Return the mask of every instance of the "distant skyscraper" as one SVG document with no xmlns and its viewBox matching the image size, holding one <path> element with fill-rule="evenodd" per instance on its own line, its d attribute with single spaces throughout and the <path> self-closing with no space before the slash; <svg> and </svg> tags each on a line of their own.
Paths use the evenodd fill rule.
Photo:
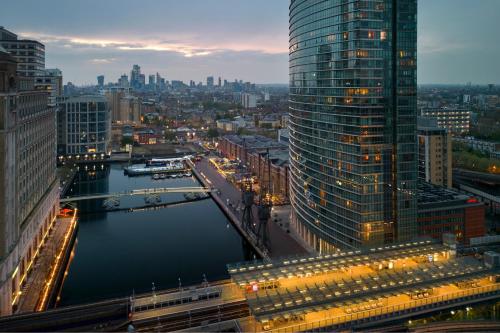
<svg viewBox="0 0 500 333">
<path fill-rule="evenodd" d="M 214 85 L 214 77 L 212 76 L 208 77 L 207 78 L 207 86 L 208 88 L 212 88 Z"/>
<path fill-rule="evenodd" d="M 105 78 L 104 75 L 101 75 L 97 77 L 98 86 L 99 88 L 103 88 L 104 86 L 104 82 Z"/>
<path fill-rule="evenodd" d="M 132 88 L 139 88 L 140 86 L 140 81 L 141 69 L 139 65 L 133 65 L 130 76 L 130 84 Z"/>
<path fill-rule="evenodd" d="M 152 88 L 154 88 L 155 84 L 155 75 L 149 75 L 148 80 L 148 85 Z"/>
<path fill-rule="evenodd" d="M 125 74 L 123 74 L 118 81 L 118 85 L 122 88 L 129 88 L 130 86 L 128 78 L 129 77 Z"/>
<path fill-rule="evenodd" d="M 7 30 L 3 27 L 0 27 L 0 45 L 8 52 L 15 57 L 18 63 L 17 67 L 18 75 L 32 77 L 38 75 L 43 75 L 43 71 L 45 67 L 45 47 L 40 41 L 19 39 L 17 35 Z"/>
<path fill-rule="evenodd" d="M 50 228 L 59 210 L 59 182 L 56 176 L 56 119 L 54 108 L 48 107 L 49 92 L 35 88 L 33 79 L 17 76 L 18 66 L 17 60 L 0 46 L 0 163 L 2 170 L 0 174 L 0 269 L 2 276 L 0 283 L 0 315 L 10 314 L 19 304 L 19 300 L 30 273 L 29 268 L 33 265 L 36 256 L 44 245 L 43 239 Z"/>
<path fill-rule="evenodd" d="M 316 1 L 302 0 L 291 0 L 290 5 L 290 187 L 292 208 L 292 222 L 307 243 L 320 252 L 332 252 L 339 248 L 352 249 L 412 239 L 416 234 L 417 182 L 416 92 L 417 19 L 417 0 L 356 1 L 349 3 L 343 0 Z"/>
<path fill-rule="evenodd" d="M 222 79 L 220 76 L 218 79 L 218 87 L 221 87 L 222 85 Z"/>
</svg>

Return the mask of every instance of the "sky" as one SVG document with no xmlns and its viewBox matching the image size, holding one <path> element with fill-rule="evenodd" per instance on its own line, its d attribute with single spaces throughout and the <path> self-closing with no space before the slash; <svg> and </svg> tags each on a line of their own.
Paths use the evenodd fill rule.
<svg viewBox="0 0 500 333">
<path fill-rule="evenodd" d="M 0 7 L 0 25 L 23 37 L 42 41 L 46 47 L 46 67 L 62 69 L 65 82 L 71 81 L 76 84 L 95 84 L 97 75 L 104 74 L 107 82 L 117 80 L 122 73 L 129 75 L 132 64 L 139 64 L 146 75 L 158 72 L 168 80 L 205 81 L 207 76 L 221 77 L 231 81 L 236 78 L 257 83 L 288 83 L 288 0 L 43 0 L 2 0 Z M 500 36 L 500 0 L 419 0 L 418 83 L 500 83 Z"/>
</svg>

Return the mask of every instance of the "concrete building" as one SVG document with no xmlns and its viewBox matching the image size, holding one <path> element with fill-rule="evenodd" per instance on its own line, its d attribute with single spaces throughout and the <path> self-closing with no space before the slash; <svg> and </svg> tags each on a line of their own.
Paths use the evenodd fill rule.
<svg viewBox="0 0 500 333">
<path fill-rule="evenodd" d="M 419 117 L 418 122 L 419 159 L 419 179 L 433 184 L 450 188 L 452 187 L 452 177 L 453 173 L 452 162 L 452 136 L 446 129 L 438 127 L 436 118 L 427 118 Z"/>
<path fill-rule="evenodd" d="M 127 124 L 132 124 L 137 125 L 141 123 L 141 113 L 142 101 L 137 97 L 128 95 L 121 98 L 120 103 L 120 116 L 117 122 Z"/>
<path fill-rule="evenodd" d="M 56 177 L 56 148 L 55 127 L 56 121 L 54 109 L 48 106 L 49 94 L 44 90 L 35 90 L 33 78 L 24 78 L 17 75 L 18 64 L 15 58 L 0 47 L 0 167 L 2 171 L 0 175 L 0 315 L 11 314 L 17 307 L 22 289 L 26 282 L 37 253 L 42 246 L 48 231 L 51 227 L 59 210 L 59 183 Z"/>
<path fill-rule="evenodd" d="M 17 70 L 20 76 L 32 77 L 39 75 L 43 75 L 43 71 L 45 67 L 45 46 L 41 43 L 34 40 L 18 39 L 17 35 L 7 30 L 3 27 L 0 27 L 0 45 L 8 52 L 16 58 L 17 62 Z"/>
<path fill-rule="evenodd" d="M 63 97 L 58 100 L 59 109 L 57 114 L 58 136 L 58 156 L 80 156 L 109 155 L 110 151 L 111 125 L 111 112 L 105 97 L 89 95 L 85 96 Z"/>
<path fill-rule="evenodd" d="M 244 108 L 248 109 L 257 107 L 258 96 L 248 93 L 242 93 L 241 96 L 241 104 Z"/>
<path fill-rule="evenodd" d="M 421 116 L 431 118 L 437 119 L 438 125 L 439 127 L 444 128 L 448 130 L 453 134 L 464 134 L 469 132 L 472 112 L 468 109 L 457 106 L 448 106 L 450 107 L 434 108 L 422 108 L 421 112 Z"/>
<path fill-rule="evenodd" d="M 62 71 L 58 69 L 44 69 L 41 75 L 35 77 L 35 86 L 40 87 L 49 91 L 50 93 L 49 100 L 49 104 L 56 106 L 57 98 L 63 96 L 63 78 Z"/>
<path fill-rule="evenodd" d="M 125 97 L 128 93 L 129 89 L 127 88 L 110 88 L 105 94 L 108 104 L 111 110 L 111 122 L 116 123 L 121 122 L 121 99 Z"/>
<path fill-rule="evenodd" d="M 388 0 L 361 2 L 292 0 L 289 7 L 290 149 L 290 200 L 292 204 L 292 225 L 309 245 L 321 254 L 411 240 L 416 234 L 417 196 L 417 79 L 417 0 Z"/>
<path fill-rule="evenodd" d="M 418 189 L 418 235 L 424 237 L 431 237 L 438 240 L 442 239 L 443 234 L 449 233 L 454 234 L 459 242 L 463 244 L 468 245 L 471 238 L 484 236 L 486 232 L 485 219 L 485 205 L 475 198 L 468 195 L 462 194 L 454 190 L 424 182 L 420 182 Z"/>
</svg>

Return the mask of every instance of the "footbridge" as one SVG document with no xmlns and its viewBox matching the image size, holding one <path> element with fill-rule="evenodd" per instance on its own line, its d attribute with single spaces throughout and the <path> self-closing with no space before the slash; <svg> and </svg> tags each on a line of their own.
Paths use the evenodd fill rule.
<svg viewBox="0 0 500 333">
<path fill-rule="evenodd" d="M 118 199 L 122 197 L 133 196 L 155 196 L 163 194 L 176 193 L 203 193 L 207 194 L 217 190 L 215 189 L 203 187 L 179 187 L 175 188 L 159 188 L 141 189 L 129 191 L 120 192 L 116 193 L 100 194 L 95 194 L 80 196 L 70 196 L 59 199 L 61 203 L 74 202 L 90 200 L 105 199 Z"/>
</svg>

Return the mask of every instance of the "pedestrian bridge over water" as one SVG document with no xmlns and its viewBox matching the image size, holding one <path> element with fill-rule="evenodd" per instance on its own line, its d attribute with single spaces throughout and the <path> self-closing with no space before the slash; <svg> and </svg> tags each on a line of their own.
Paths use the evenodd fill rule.
<svg viewBox="0 0 500 333">
<path fill-rule="evenodd" d="M 118 199 L 122 197 L 131 196 L 151 196 L 163 194 L 174 193 L 209 193 L 217 190 L 215 189 L 203 187 L 178 187 L 176 188 L 158 188 L 142 189 L 120 192 L 116 193 L 100 194 L 95 194 L 80 196 L 65 197 L 60 199 L 60 203 L 64 203 L 82 201 L 90 200 L 103 199 L 109 199 L 113 198 Z"/>
</svg>

